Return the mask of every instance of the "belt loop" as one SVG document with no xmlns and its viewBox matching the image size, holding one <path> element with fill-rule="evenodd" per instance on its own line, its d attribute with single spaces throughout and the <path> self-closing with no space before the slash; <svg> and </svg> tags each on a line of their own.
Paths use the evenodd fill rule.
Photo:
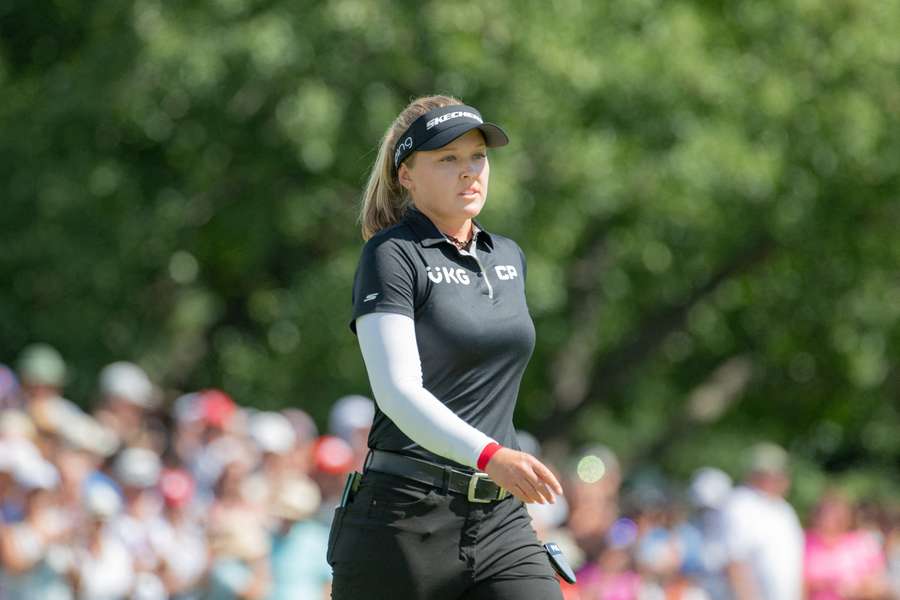
<svg viewBox="0 0 900 600">
<path fill-rule="evenodd" d="M 450 481 L 452 470 L 451 466 L 443 465 L 442 483 L 441 490 L 442 495 L 448 495 Z"/>
<path fill-rule="evenodd" d="M 362 467 L 363 473 L 365 473 L 368 467 L 368 465 L 371 461 L 374 455 L 373 453 L 374 449 L 370 448 L 369 448 Z"/>
</svg>

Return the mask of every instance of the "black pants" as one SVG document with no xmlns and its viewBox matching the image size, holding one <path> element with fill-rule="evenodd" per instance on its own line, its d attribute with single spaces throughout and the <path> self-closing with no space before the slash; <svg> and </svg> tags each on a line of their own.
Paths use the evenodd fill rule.
<svg viewBox="0 0 900 600">
<path fill-rule="evenodd" d="M 424 485 L 399 476 L 368 470 L 364 474 L 357 494 L 346 507 L 336 509 L 328 544 L 328 561 L 333 570 L 332 600 L 562 600 L 561 588 L 544 549 L 538 541 L 523 501 L 511 496 L 493 503 L 470 503 L 465 496 Z"/>
</svg>

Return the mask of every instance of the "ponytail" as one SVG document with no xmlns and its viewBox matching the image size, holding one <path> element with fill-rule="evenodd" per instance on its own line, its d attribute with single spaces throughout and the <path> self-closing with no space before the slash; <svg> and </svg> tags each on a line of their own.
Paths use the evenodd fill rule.
<svg viewBox="0 0 900 600">
<path fill-rule="evenodd" d="M 410 203 L 410 199 L 406 189 L 401 186 L 393 165 L 394 146 L 399 138 L 418 117 L 433 109 L 463 103 L 459 100 L 450 96 L 436 95 L 419 97 L 411 102 L 392 123 L 383 137 L 363 195 L 360 219 L 363 239 L 367 240 L 379 231 L 395 224 L 400 221 Z M 407 160 L 411 166 L 415 157 L 414 152 Z"/>
</svg>

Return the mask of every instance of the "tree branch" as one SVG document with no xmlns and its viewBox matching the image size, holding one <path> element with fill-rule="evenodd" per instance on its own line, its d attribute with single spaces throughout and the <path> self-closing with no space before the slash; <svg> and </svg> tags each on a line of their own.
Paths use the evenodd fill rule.
<svg viewBox="0 0 900 600">
<path fill-rule="evenodd" d="M 703 283 L 678 302 L 662 308 L 643 321 L 636 330 L 636 334 L 600 357 L 584 373 L 585 383 L 570 387 L 578 392 L 577 397 L 572 394 L 556 397 L 558 386 L 554 385 L 554 409 L 538 430 L 539 438 L 553 438 L 563 435 L 581 411 L 590 403 L 608 397 L 615 389 L 629 378 L 634 369 L 650 356 L 670 333 L 682 327 L 690 310 L 713 292 L 724 282 L 750 270 L 767 259 L 775 248 L 774 241 L 768 237 L 762 237 L 745 247 L 722 265 Z M 568 344 L 560 354 L 560 359 L 569 351 Z"/>
</svg>

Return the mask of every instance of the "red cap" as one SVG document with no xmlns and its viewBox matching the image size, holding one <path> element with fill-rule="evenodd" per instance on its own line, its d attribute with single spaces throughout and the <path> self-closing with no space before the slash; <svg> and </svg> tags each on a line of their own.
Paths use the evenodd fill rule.
<svg viewBox="0 0 900 600">
<path fill-rule="evenodd" d="M 215 388 L 200 391 L 200 400 L 202 407 L 202 414 L 205 421 L 210 426 L 222 428 L 226 427 L 237 410 L 237 406 L 233 399 L 224 392 Z"/>
<path fill-rule="evenodd" d="M 313 461 L 316 469 L 322 472 L 337 475 L 349 472 L 353 467 L 355 458 L 351 446 L 340 437 L 329 435 L 322 435 L 315 441 L 313 448 Z"/>
<path fill-rule="evenodd" d="M 194 495 L 195 485 L 191 476 L 185 471 L 181 469 L 165 469 L 160 477 L 159 485 L 160 492 L 166 504 L 173 507 L 180 507 L 185 505 L 190 502 Z"/>
</svg>

